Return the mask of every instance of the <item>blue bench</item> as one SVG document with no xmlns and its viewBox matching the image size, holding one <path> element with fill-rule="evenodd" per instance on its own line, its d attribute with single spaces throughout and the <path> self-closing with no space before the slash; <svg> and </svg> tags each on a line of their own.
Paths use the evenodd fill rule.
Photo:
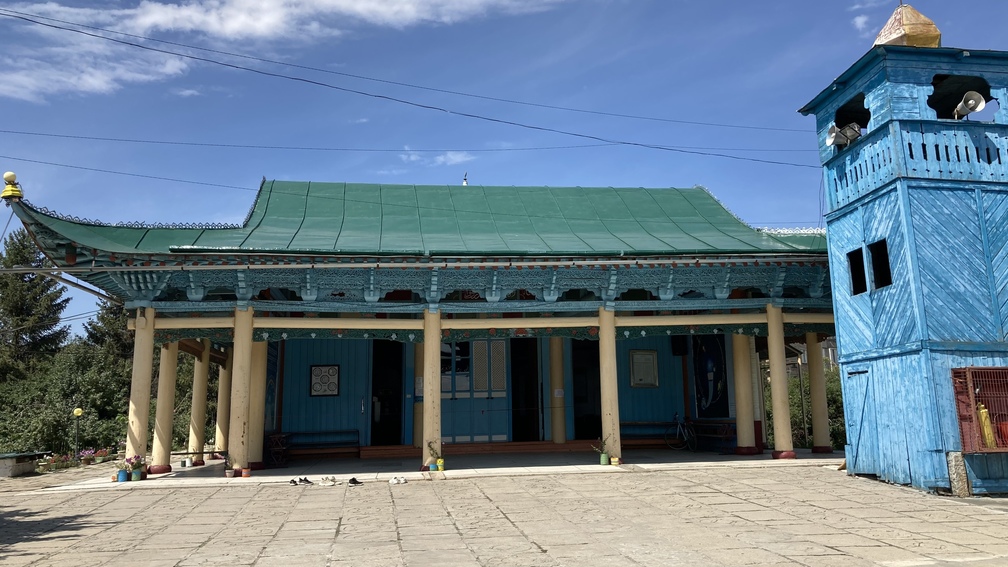
<svg viewBox="0 0 1008 567">
<path fill-rule="evenodd" d="M 282 437 L 282 449 L 285 457 L 349 454 L 359 456 L 360 448 L 360 432 L 356 429 L 318 431 L 304 432 L 285 432 L 277 435 Z M 270 446 L 271 453 L 279 447 L 274 447 L 274 440 L 271 439 Z"/>
</svg>

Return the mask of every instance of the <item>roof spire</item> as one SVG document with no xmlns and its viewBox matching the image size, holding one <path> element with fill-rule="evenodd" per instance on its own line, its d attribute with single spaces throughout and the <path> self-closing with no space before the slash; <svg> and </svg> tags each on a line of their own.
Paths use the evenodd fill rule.
<svg viewBox="0 0 1008 567">
<path fill-rule="evenodd" d="M 941 47 L 941 33 L 933 21 L 925 16 L 908 4 L 905 4 L 900 0 L 900 4 L 883 27 L 876 38 L 874 45 L 898 45 L 918 47 Z"/>
<path fill-rule="evenodd" d="M 11 201 L 16 202 L 20 201 L 24 197 L 19 183 L 17 183 L 15 173 L 9 171 L 4 173 L 3 178 L 5 182 L 5 187 L 0 197 L 4 199 L 9 204 Z"/>
</svg>

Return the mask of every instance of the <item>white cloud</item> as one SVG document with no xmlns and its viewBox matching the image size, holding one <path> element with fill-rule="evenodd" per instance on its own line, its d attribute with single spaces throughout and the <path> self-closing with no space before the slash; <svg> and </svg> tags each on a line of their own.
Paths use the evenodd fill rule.
<svg viewBox="0 0 1008 567">
<path fill-rule="evenodd" d="M 476 159 L 475 155 L 462 151 L 448 151 L 436 156 L 432 158 L 426 158 L 419 153 L 411 151 L 407 145 L 404 149 L 406 151 L 398 157 L 405 163 L 428 166 L 428 167 L 449 166 L 460 164 Z"/>
<path fill-rule="evenodd" d="M 176 95 L 184 98 L 187 97 L 199 96 L 203 93 L 195 89 L 177 89 L 172 92 Z"/>
<path fill-rule="evenodd" d="M 432 164 L 437 166 L 444 165 L 455 165 L 467 162 L 476 158 L 473 155 L 463 151 L 449 151 L 435 157 Z"/>
<path fill-rule="evenodd" d="M 398 28 L 426 24 L 451 24 L 496 13 L 513 14 L 547 10 L 567 0 L 308 0 L 279 2 L 275 0 L 193 0 L 178 3 L 161 0 L 142 0 L 124 8 L 80 8 L 53 2 L 24 2 L 7 5 L 3 9 L 133 34 L 163 38 L 180 33 L 187 34 L 182 43 L 211 46 L 225 50 L 249 50 L 248 42 L 253 40 L 265 46 L 289 44 L 293 41 L 309 42 L 318 38 L 337 36 L 350 27 L 368 25 Z M 19 38 L 19 42 L 4 42 L 4 54 L 0 58 L 0 72 L 6 79 L 0 87 L 0 96 L 37 101 L 58 93 L 110 93 L 126 84 L 165 80 L 187 71 L 187 63 L 179 58 L 114 43 L 65 30 L 59 30 L 10 18 L 0 18 L 0 35 Z M 229 42 L 241 40 L 241 47 L 228 47 Z M 177 50 L 182 48 L 152 44 L 156 47 Z M 139 43 L 144 40 L 120 38 Z"/>
<path fill-rule="evenodd" d="M 868 0 L 856 3 L 848 7 L 848 11 L 856 11 L 875 8 L 881 6 L 889 6 L 894 3 L 890 0 Z"/>
<path fill-rule="evenodd" d="M 863 14 L 857 16 L 853 18 L 852 23 L 856 29 L 860 32 L 865 30 L 868 24 L 869 17 Z"/>
<path fill-rule="evenodd" d="M 369 122 L 369 118 L 357 118 L 359 119 L 351 120 L 350 123 L 353 124 L 364 124 Z"/>
</svg>

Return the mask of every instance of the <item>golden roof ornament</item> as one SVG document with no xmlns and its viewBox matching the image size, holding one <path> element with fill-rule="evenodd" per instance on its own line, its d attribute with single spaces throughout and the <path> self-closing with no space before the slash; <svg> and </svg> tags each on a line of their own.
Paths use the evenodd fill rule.
<svg viewBox="0 0 1008 567">
<path fill-rule="evenodd" d="M 908 4 L 901 3 L 894 12 L 877 36 L 874 45 L 897 45 L 917 47 L 929 47 L 934 48 L 941 47 L 941 33 L 933 21 L 925 16 Z"/>
<path fill-rule="evenodd" d="M 23 198 L 23 194 L 20 186 L 17 182 L 15 173 L 9 171 L 4 173 L 3 177 L 5 182 L 5 187 L 0 197 L 8 203 L 12 201 L 17 202 Z"/>
</svg>

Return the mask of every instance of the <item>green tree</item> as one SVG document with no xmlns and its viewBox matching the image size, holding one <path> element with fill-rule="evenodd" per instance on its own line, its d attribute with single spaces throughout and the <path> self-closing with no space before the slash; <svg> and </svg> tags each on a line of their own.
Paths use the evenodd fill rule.
<svg viewBox="0 0 1008 567">
<path fill-rule="evenodd" d="M 0 382 L 6 382 L 22 380 L 45 366 L 47 362 L 66 342 L 69 335 L 69 327 L 61 324 L 61 316 L 69 301 L 69 297 L 64 297 L 67 289 L 52 278 L 33 273 L 0 273 Z M 4 243 L 4 251 L 0 260 L 0 267 L 10 269 L 16 267 L 43 268 L 52 266 L 34 244 L 26 230 L 18 229 L 9 234 Z"/>
<path fill-rule="evenodd" d="M 87 340 L 98 347 L 108 349 L 112 355 L 125 360 L 131 360 L 133 353 L 134 336 L 127 328 L 127 313 L 122 305 L 102 299 L 99 303 L 99 310 L 94 319 L 90 319 L 83 324 Z"/>
</svg>

